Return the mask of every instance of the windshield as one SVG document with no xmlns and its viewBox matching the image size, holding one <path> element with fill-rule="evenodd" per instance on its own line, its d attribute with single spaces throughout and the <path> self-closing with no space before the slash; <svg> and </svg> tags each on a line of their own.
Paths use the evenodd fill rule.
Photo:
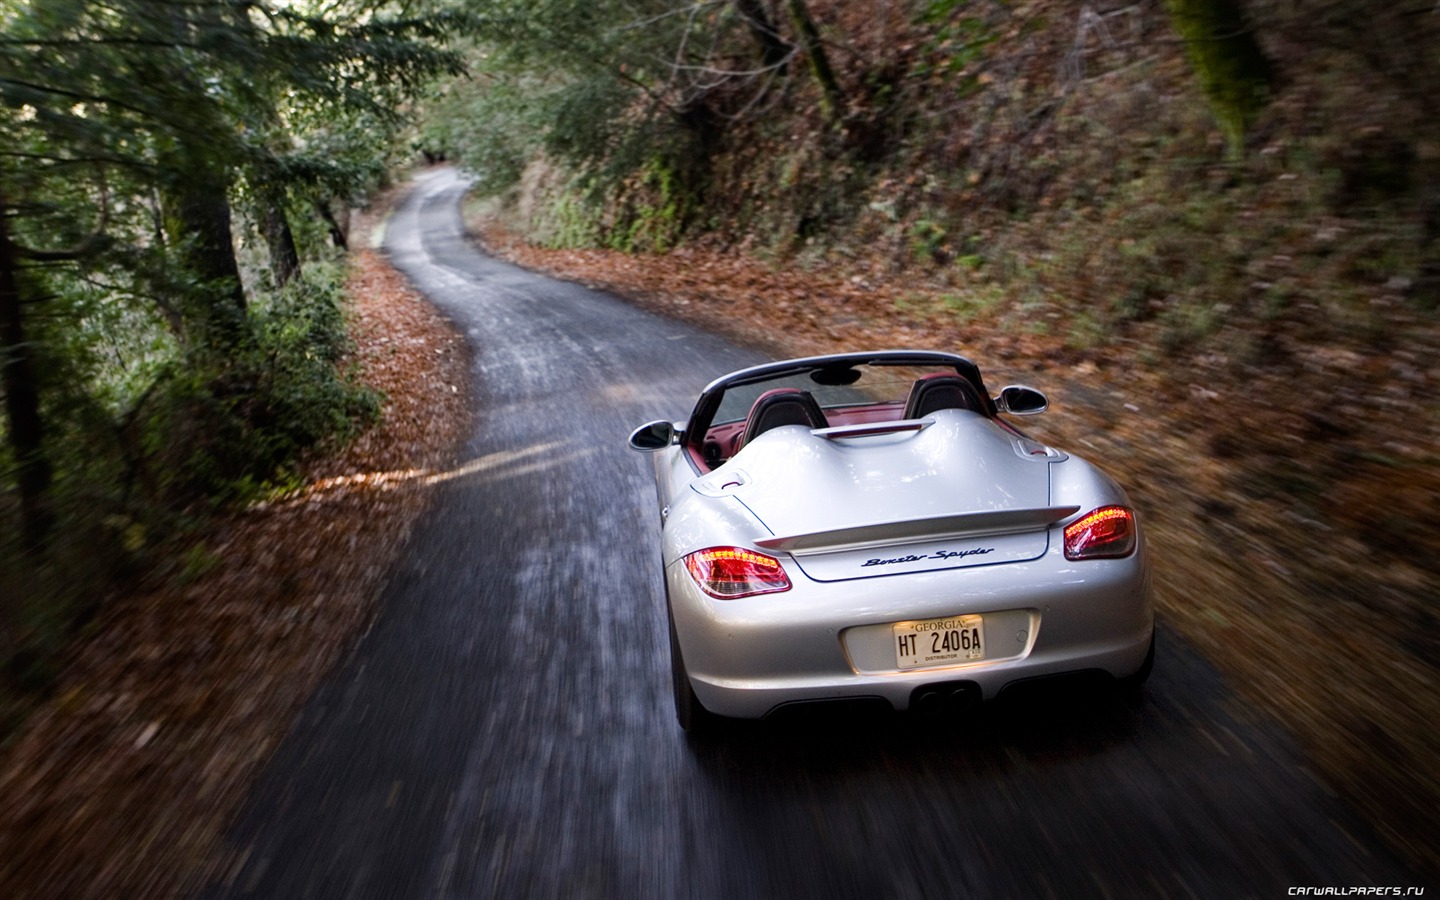
<svg viewBox="0 0 1440 900">
<path fill-rule="evenodd" d="M 955 374 L 955 368 L 946 366 L 894 366 L 860 364 L 833 368 L 819 368 L 806 372 L 792 372 L 776 377 L 726 388 L 711 424 L 720 425 L 744 420 L 755 400 L 763 393 L 779 388 L 794 388 L 810 392 L 823 409 L 881 404 L 903 404 L 916 380 L 930 374 Z"/>
</svg>

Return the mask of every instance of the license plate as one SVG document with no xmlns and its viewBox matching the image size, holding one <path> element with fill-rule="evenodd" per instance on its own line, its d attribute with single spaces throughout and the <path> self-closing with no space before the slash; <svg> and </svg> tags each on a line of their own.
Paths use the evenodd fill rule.
<svg viewBox="0 0 1440 900">
<path fill-rule="evenodd" d="M 897 668 L 905 669 L 979 660 L 984 658 L 984 636 L 983 617 L 977 614 L 940 619 L 897 623 L 892 626 L 892 633 L 895 640 Z"/>
</svg>

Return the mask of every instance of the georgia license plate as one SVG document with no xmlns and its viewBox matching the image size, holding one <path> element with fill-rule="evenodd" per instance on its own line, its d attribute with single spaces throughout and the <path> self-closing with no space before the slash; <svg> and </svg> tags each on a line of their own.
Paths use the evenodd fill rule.
<svg viewBox="0 0 1440 900">
<path fill-rule="evenodd" d="M 896 644 L 897 668 L 905 669 L 984 659 L 984 638 L 983 617 L 978 615 L 967 615 L 941 619 L 896 623 L 891 627 Z"/>
</svg>

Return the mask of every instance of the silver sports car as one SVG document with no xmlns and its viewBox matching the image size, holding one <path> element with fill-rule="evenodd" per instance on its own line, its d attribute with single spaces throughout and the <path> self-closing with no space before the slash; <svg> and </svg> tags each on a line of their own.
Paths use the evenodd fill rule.
<svg viewBox="0 0 1440 900">
<path fill-rule="evenodd" d="M 901 710 L 937 711 L 968 706 L 1024 679 L 1096 670 L 1137 685 L 1147 677 L 1155 659 L 1150 574 L 1140 522 L 1121 487 L 1091 464 L 1023 435 L 1000 416 L 1042 413 L 1048 402 L 1036 389 L 1010 385 L 991 398 L 974 363 L 956 354 L 917 351 L 882 351 L 813 357 L 761 365 L 723 376 L 704 389 L 686 423 L 651 422 L 631 434 L 631 447 L 655 454 L 675 704 L 681 727 L 694 730 L 721 717 L 760 718 L 790 704 L 876 697 Z"/>
</svg>

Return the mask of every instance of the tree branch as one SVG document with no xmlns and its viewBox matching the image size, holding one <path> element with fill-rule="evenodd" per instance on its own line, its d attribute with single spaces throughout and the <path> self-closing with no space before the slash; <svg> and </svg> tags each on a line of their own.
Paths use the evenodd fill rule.
<svg viewBox="0 0 1440 900">
<path fill-rule="evenodd" d="M 100 201 L 99 220 L 94 230 L 73 247 L 61 250 L 40 250 L 24 247 L 11 241 L 17 256 L 31 262 L 63 262 L 76 261 L 92 255 L 104 245 L 109 219 L 109 190 L 103 167 L 97 166 L 97 178 L 100 188 Z"/>
</svg>

